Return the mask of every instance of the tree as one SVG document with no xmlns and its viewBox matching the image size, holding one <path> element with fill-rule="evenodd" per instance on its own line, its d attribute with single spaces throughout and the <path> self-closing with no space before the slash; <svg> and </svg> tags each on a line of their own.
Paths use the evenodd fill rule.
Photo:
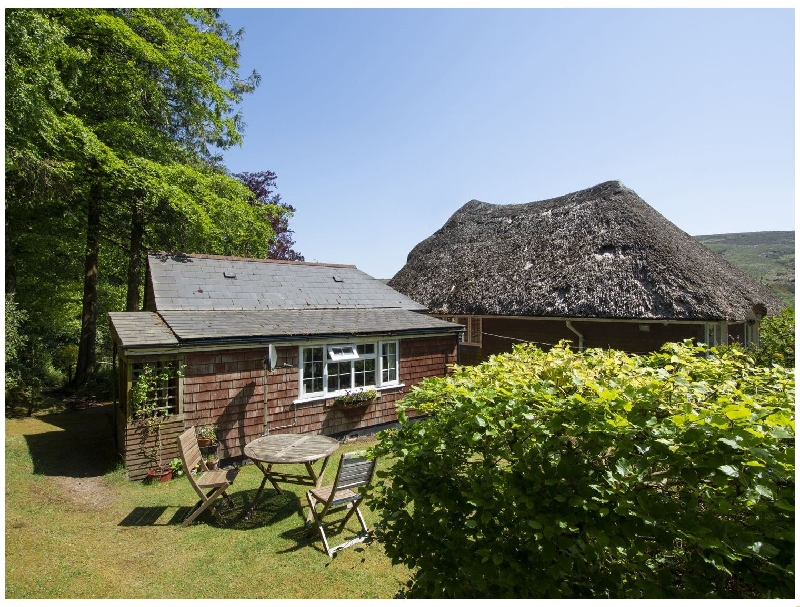
<svg viewBox="0 0 800 607">
<path fill-rule="evenodd" d="M 76 383 L 84 382 L 93 372 L 98 313 L 105 308 L 116 309 L 119 298 L 129 310 L 138 308 L 145 250 L 179 249 L 188 252 L 266 255 L 273 237 L 272 222 L 287 210 L 269 205 L 252 205 L 253 193 L 227 174 L 216 152 L 241 143 L 242 120 L 235 108 L 244 94 L 257 87 L 259 76 L 238 77 L 239 43 L 243 32 L 232 32 L 213 9 L 9 9 L 6 13 L 6 151 L 7 277 L 7 290 L 18 289 L 17 283 L 41 288 L 38 275 L 25 282 L 20 273 L 39 252 L 17 248 L 27 244 L 32 224 L 60 219 L 78 228 L 54 234 L 49 248 L 74 250 L 82 237 L 83 277 L 71 275 L 85 286 L 73 296 L 81 301 L 80 342 Z M 29 292 L 20 293 L 17 302 L 30 312 Z M 99 298 L 105 292 L 113 298 L 104 304 Z M 51 264 L 50 271 L 61 272 L 63 267 Z M 71 263 L 64 271 L 76 270 Z"/>
<path fill-rule="evenodd" d="M 408 592 L 409 597 L 458 598 L 784 598 L 794 597 L 794 375 L 787 368 L 756 366 L 742 348 L 709 349 L 689 343 L 665 345 L 661 351 L 644 357 L 599 348 L 576 354 L 563 344 L 547 352 L 526 345 L 474 367 L 456 367 L 451 377 L 427 379 L 402 400 L 399 430 L 384 432 L 372 453 L 390 463 L 374 486 L 371 505 L 381 519 L 375 530 L 392 562 L 405 564 L 414 572 Z M 430 417 L 410 424 L 405 407 Z"/>
<path fill-rule="evenodd" d="M 280 195 L 275 192 L 277 176 L 273 171 L 261 171 L 254 173 L 244 172 L 233 175 L 249 188 L 255 194 L 256 204 L 273 206 L 281 208 L 285 212 L 273 214 L 272 227 L 275 238 L 269 249 L 269 258 L 296 261 L 304 261 L 304 257 L 299 253 L 293 250 L 294 241 L 290 235 L 294 232 L 288 228 L 288 221 L 295 211 L 294 207 L 282 202 Z"/>
<path fill-rule="evenodd" d="M 759 339 L 759 345 L 754 355 L 757 363 L 765 365 L 778 364 L 785 367 L 795 368 L 795 314 L 794 307 L 790 306 L 782 311 L 779 315 L 766 317 L 761 321 Z"/>
</svg>

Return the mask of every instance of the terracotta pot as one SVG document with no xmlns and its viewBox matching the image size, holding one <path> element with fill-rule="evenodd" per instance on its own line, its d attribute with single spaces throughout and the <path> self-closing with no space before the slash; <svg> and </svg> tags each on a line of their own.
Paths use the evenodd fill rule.
<svg viewBox="0 0 800 607">
<path fill-rule="evenodd" d="M 165 482 L 171 480 L 172 476 L 172 471 L 171 467 L 167 466 L 160 467 L 156 467 L 152 468 L 147 471 L 147 481 L 150 483 L 157 481 L 161 482 Z"/>
<path fill-rule="evenodd" d="M 209 470 L 216 470 L 218 465 L 218 460 L 214 460 L 212 461 L 206 460 L 206 465 Z"/>
<path fill-rule="evenodd" d="M 212 439 L 206 438 L 198 438 L 197 440 L 198 446 L 202 447 L 206 447 L 211 445 L 212 443 Z"/>
</svg>

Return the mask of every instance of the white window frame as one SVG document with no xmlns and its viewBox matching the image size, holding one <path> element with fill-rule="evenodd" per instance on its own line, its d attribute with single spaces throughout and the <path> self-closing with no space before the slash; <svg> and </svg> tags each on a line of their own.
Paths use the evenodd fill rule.
<svg viewBox="0 0 800 607">
<path fill-rule="evenodd" d="M 353 344 L 349 344 L 343 345 L 338 344 L 334 345 L 328 345 L 326 349 L 329 361 L 335 362 L 359 360 L 359 355 L 357 351 L 357 346 Z"/>
<path fill-rule="evenodd" d="M 728 344 L 728 327 L 726 322 L 720 322 L 716 323 L 706 323 L 704 328 L 705 336 L 705 342 L 709 347 L 713 347 Z"/>
<path fill-rule="evenodd" d="M 400 385 L 400 340 L 374 340 L 344 344 L 340 343 L 313 343 L 299 347 L 299 399 L 328 398 L 342 395 L 348 392 L 359 391 L 373 388 L 378 389 Z M 323 354 L 322 363 L 322 390 L 313 392 L 305 392 L 305 372 L 307 352 L 313 349 L 321 349 Z M 329 390 L 329 366 L 345 362 L 350 362 L 350 386 L 335 390 Z M 358 372 L 355 363 L 360 360 L 374 360 L 375 383 L 363 386 L 356 386 L 356 376 Z M 384 367 L 384 345 L 393 344 L 396 353 L 393 370 L 394 374 L 394 379 L 384 379 L 384 370 L 389 378 L 391 377 L 390 369 Z M 358 346 L 373 346 L 372 352 L 358 354 Z M 352 351 L 344 354 L 351 347 Z"/>
</svg>

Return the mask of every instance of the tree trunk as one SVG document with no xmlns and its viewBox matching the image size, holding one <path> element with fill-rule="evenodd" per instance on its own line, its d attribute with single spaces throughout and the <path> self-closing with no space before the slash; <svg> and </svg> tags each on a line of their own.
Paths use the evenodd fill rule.
<svg viewBox="0 0 800 607">
<path fill-rule="evenodd" d="M 131 215 L 131 226 L 127 281 L 127 290 L 126 311 L 131 312 L 140 310 L 140 287 L 142 279 L 142 245 L 144 229 L 143 207 L 135 199 L 132 204 Z"/>
<path fill-rule="evenodd" d="M 13 251 L 11 228 L 8 209 L 6 207 L 5 238 L 5 294 L 16 293 L 16 266 Z"/>
<path fill-rule="evenodd" d="M 99 182 L 95 181 L 90 188 L 87 222 L 87 235 L 82 320 L 77 366 L 73 382 L 75 386 L 83 384 L 94 373 L 97 320 L 97 297 L 100 219 L 101 213 L 101 188 Z"/>
</svg>

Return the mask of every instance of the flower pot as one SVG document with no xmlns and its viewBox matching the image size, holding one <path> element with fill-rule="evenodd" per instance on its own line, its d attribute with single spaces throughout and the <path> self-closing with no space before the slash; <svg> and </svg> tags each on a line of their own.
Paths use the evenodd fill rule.
<svg viewBox="0 0 800 607">
<path fill-rule="evenodd" d="M 214 460 L 212 461 L 206 460 L 206 465 L 209 470 L 216 470 L 218 466 L 218 460 Z"/>
<path fill-rule="evenodd" d="M 157 481 L 161 482 L 165 482 L 171 480 L 173 471 L 171 467 L 167 466 L 161 466 L 152 468 L 147 471 L 147 482 L 150 483 Z"/>
<path fill-rule="evenodd" d="M 197 438 L 197 442 L 199 447 L 207 447 L 211 445 L 212 443 L 212 439 L 206 438 Z"/>
</svg>

